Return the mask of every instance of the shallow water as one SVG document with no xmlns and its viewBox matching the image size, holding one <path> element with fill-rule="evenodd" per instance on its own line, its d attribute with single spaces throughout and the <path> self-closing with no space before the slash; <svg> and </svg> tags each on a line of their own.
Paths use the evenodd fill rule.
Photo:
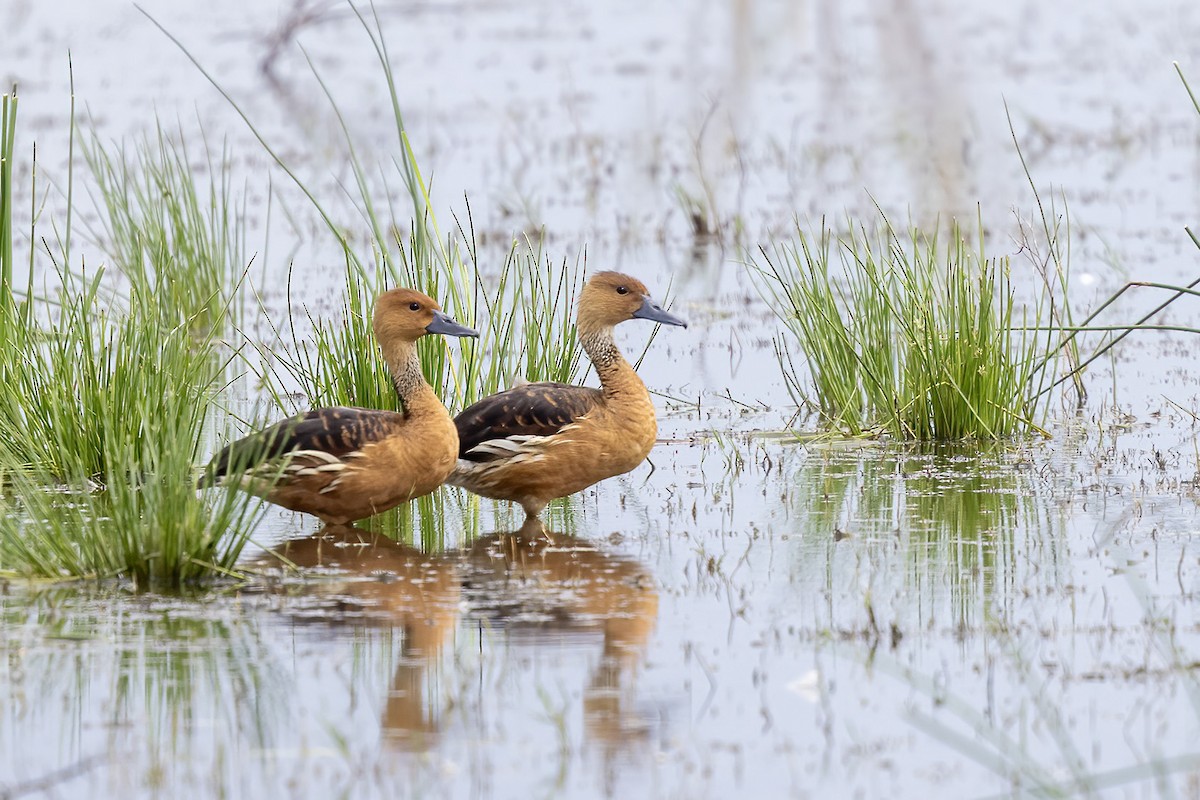
<svg viewBox="0 0 1200 800">
<path fill-rule="evenodd" d="M 1139 461 L 1149 435 L 1122 431 L 1110 447 L 1085 443 L 1080 432 L 1063 430 L 1058 437 L 1078 450 L 1046 445 L 984 454 L 738 440 L 738 458 L 711 443 L 665 445 L 654 456 L 674 469 L 639 470 L 578 503 L 574 535 L 488 534 L 463 547 L 429 553 L 373 534 L 321 536 L 305 521 L 276 514 L 276 529 L 294 526 L 277 551 L 305 571 L 297 578 L 265 552 L 251 558 L 252 584 L 190 601 L 11 587 L 4 596 L 1 747 L 16 787 L 46 778 L 62 796 L 121 793 L 459 796 L 695 796 L 836 794 L 973 796 L 1091 786 L 1121 795 L 1185 792 L 1197 765 L 1192 744 L 1200 712 L 1195 676 L 1197 552 L 1194 489 L 1174 470 L 1146 469 L 1134 480 L 1096 468 L 1117 451 Z"/>
<path fill-rule="evenodd" d="M 654 454 L 674 469 L 638 470 L 577 504 L 574 535 L 488 534 L 464 547 L 429 553 L 374 535 L 323 537 L 289 514 L 274 517 L 294 533 L 275 547 L 304 572 L 295 578 L 264 552 L 245 565 L 259 574 L 248 587 L 186 601 L 10 587 L 5 596 L 0 749 L 11 768 L 10 790 L 47 779 L 59 797 L 120 793 L 459 796 L 687 796 L 861 794 L 965 796 L 1099 788 L 1120 795 L 1186 792 L 1197 764 L 1192 741 L 1200 715 L 1194 592 L 1199 576 L 1193 488 L 1173 469 L 1097 470 L 1114 453 L 1149 463 L 1146 432 L 1110 432 L 1126 441 L 1097 447 L 1076 431 L 1060 431 L 1057 444 L 991 453 L 897 451 L 875 446 L 800 446 L 752 437 L 731 445 L 673 444 Z"/>
<path fill-rule="evenodd" d="M 465 190 L 487 253 L 505 251 L 514 231 L 546 229 L 553 256 L 635 271 L 660 293 L 670 285 L 693 328 L 659 334 L 642 370 L 667 398 L 653 463 L 587 492 L 553 514 L 550 538 L 514 532 L 512 515 L 450 495 L 435 547 L 373 536 L 319 537 L 313 520 L 271 512 L 247 557 L 248 583 L 185 599 L 9 584 L 0 596 L 0 797 L 423 796 L 497 797 L 972 796 L 1074 793 L 1127 797 L 1198 794 L 1200 718 L 1196 453 L 1191 339 L 1163 336 L 1132 341 L 1088 378 L 1092 397 L 1078 418 L 1064 405 L 1049 442 L 937 451 L 779 438 L 793 413 L 771 351 L 774 322 L 749 283 L 733 233 L 748 247 L 788 230 L 793 216 L 869 214 L 872 200 L 919 223 L 981 209 L 999 252 L 1019 253 L 1010 208 L 1029 219 L 1034 202 L 1011 146 L 1004 101 L 1044 198 L 1061 188 L 1071 209 L 1077 306 L 1129 279 L 1191 280 L 1200 258 L 1181 230 L 1200 216 L 1198 119 L 1169 63 L 1175 57 L 1200 86 L 1200 20 L 1185 2 L 979 5 L 930 2 L 810 4 L 701 2 L 379 4 L 412 136 L 441 208 L 459 208 Z M 23 114 L 47 172 L 63 175 L 67 48 L 72 51 L 77 90 L 106 136 L 141 135 L 158 115 L 229 139 L 252 200 L 251 235 L 270 309 L 282 309 L 281 277 L 295 258 L 297 302 L 332 309 L 341 263 L 227 105 L 156 28 L 125 2 L 17 3 L 0 8 L 5 80 L 20 81 Z M 189 8 L 154 2 L 144 7 L 190 47 L 296 163 L 335 196 L 346 169 L 333 121 L 293 40 L 301 41 L 332 85 L 361 145 L 387 159 L 395 138 L 378 74 L 358 24 L 341 5 L 215 3 Z M 703 200 L 719 239 L 696 238 L 678 191 Z M 264 212 L 268 176 L 294 216 Z M 1151 303 L 1143 294 L 1115 310 L 1125 320 Z M 631 350 L 646 337 L 631 324 L 620 339 Z M 1196 312 L 1178 305 L 1169 319 L 1195 323 Z M 288 573 L 271 550 L 303 569 Z"/>
</svg>

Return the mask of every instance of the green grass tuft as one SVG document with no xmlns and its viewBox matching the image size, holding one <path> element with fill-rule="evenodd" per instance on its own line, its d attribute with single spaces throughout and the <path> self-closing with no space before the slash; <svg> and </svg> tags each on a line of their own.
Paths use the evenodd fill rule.
<svg viewBox="0 0 1200 800">
<path fill-rule="evenodd" d="M 0 447 L 14 464 L 41 471 L 59 480 L 80 476 L 105 482 L 122 471 L 111 460 L 111 442 L 127 442 L 134 447 L 154 448 L 157 429 L 200 431 L 212 392 L 222 377 L 222 367 L 209 347 L 212 339 L 196 340 L 186 322 L 164 331 L 157 321 L 105 304 L 99 292 L 100 276 L 86 281 L 63 273 L 64 287 L 51 312 L 41 303 L 27 299 L 0 311 Z M 38 313 L 47 313 L 47 325 L 39 324 Z M 189 456 L 194 454 L 195 441 L 189 445 Z M 135 463 L 144 454 L 134 450 Z"/>
<path fill-rule="evenodd" d="M 186 320 L 201 332 L 226 329 L 228 313 L 241 307 L 229 302 L 243 269 L 245 199 L 234 201 L 227 149 L 216 152 L 203 140 L 204 164 L 210 183 L 203 187 L 197 182 L 187 142 L 179 130 L 172 139 L 159 124 L 154 139 L 147 138 L 132 150 L 105 144 L 95 135 L 83 149 L 97 188 L 92 197 L 101 216 L 100 240 L 120 274 L 129 282 L 129 300 L 145 304 L 135 310 L 143 316 L 159 316 L 168 328 Z"/>
<path fill-rule="evenodd" d="M 103 306 L 94 290 L 99 281 L 80 286 L 68 276 L 52 325 L 37 326 L 27 302 L 20 305 L 22 316 L 9 316 L 2 321 L 5 337 L 0 354 L 0 458 L 10 487 L 5 512 L 0 520 L 0 570 L 22 576 L 124 578 L 140 588 L 171 588 L 232 569 L 262 505 L 258 500 L 226 488 L 202 495 L 196 491 L 194 465 L 203 427 L 224 381 L 226 363 L 217 357 L 211 338 L 198 341 L 190 320 L 164 331 L 159 320 Z M 49 490 L 57 484 L 67 495 Z"/>
<path fill-rule="evenodd" d="M 194 243 L 224 241 L 232 211 L 226 193 L 201 201 L 184 159 L 176 161 L 168 178 L 145 152 L 136 172 L 160 177 L 159 192 L 148 191 L 138 199 L 136 215 L 126 205 L 110 209 L 112 219 L 134 222 L 125 240 L 137 243 L 145 259 L 125 274 L 131 279 L 127 298 L 106 288 L 103 269 L 87 274 L 69 271 L 70 234 L 60 241 L 59 290 L 54 298 L 36 298 L 28 286 L 20 295 L 11 288 L 11 160 L 16 128 L 14 99 L 3 107 L 4 202 L 0 207 L 0 230 L 5 231 L 4 291 L 0 296 L 0 470 L 6 489 L 0 521 L 0 574 L 28 577 L 122 578 L 140 588 L 173 588 L 231 570 L 263 505 L 255 498 L 228 489 L 198 493 L 194 465 L 204 425 L 227 378 L 228 358 L 219 357 L 215 337 L 235 284 L 226 277 L 191 295 L 175 291 L 197 274 L 226 275 L 228 250 L 214 250 Z M 192 274 L 167 277 L 163 267 L 182 253 L 189 257 Z M 127 198 L 117 190 L 100 193 L 107 203 L 122 204 Z M 147 230 L 171 234 L 146 250 Z M 184 223 L 177 216 L 181 209 L 209 211 Z M 164 260 L 153 260 L 172 248 L 181 251 Z"/>
<path fill-rule="evenodd" d="M 982 246 L 971 248 L 957 225 L 951 227 L 949 245 L 944 248 L 936 237 L 913 230 L 904 239 L 884 216 L 881 233 L 872 235 L 859 225 L 840 238 L 824 225 L 815 237 L 798 228 L 796 241 L 761 250 L 762 264 L 754 266 L 760 288 L 791 336 L 777 341 L 779 361 L 793 398 L 816 409 L 825 425 L 851 436 L 885 434 L 898 438 L 925 440 L 997 439 L 1041 430 L 1047 411 L 1047 395 L 1038 393 L 1054 366 L 1059 337 L 1053 329 L 1035 329 L 1041 306 L 1017 308 L 1006 258 L 989 259 Z M 798 367 L 791 347 L 798 348 L 808 367 L 807 381 Z"/>
</svg>

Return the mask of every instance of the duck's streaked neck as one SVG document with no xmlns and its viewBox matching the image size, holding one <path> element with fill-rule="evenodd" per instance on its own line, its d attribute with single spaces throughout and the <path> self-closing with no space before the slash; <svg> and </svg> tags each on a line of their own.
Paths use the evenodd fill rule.
<svg viewBox="0 0 1200 800">
<path fill-rule="evenodd" d="M 383 348 L 384 357 L 392 377 L 393 385 L 407 414 L 420 414 L 428 409 L 430 402 L 440 406 L 440 402 L 426 381 L 422 372 L 420 359 L 415 343 L 409 342 L 400 342 Z"/>
<path fill-rule="evenodd" d="M 615 344 L 612 325 L 580 328 L 580 344 L 595 367 L 605 394 L 610 396 L 622 392 L 631 378 L 641 385 L 632 367 Z"/>
</svg>

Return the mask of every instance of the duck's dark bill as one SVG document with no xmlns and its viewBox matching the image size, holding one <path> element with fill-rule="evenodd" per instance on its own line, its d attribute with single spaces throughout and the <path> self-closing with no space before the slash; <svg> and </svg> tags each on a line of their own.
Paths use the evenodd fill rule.
<svg viewBox="0 0 1200 800">
<path fill-rule="evenodd" d="M 653 321 L 664 324 L 678 326 L 687 328 L 687 323 L 682 319 L 671 314 L 665 310 L 650 297 L 645 297 L 642 306 L 633 315 L 633 317 Z"/>
<path fill-rule="evenodd" d="M 427 333 L 461 337 L 478 337 L 479 333 L 473 329 L 462 325 L 441 311 L 433 311 L 434 320 L 426 326 Z"/>
</svg>

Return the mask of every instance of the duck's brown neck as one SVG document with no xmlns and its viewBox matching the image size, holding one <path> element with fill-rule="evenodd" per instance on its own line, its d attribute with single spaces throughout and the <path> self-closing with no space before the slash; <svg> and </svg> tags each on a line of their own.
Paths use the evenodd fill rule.
<svg viewBox="0 0 1200 800">
<path fill-rule="evenodd" d="M 402 342 L 383 348 L 384 357 L 392 377 L 392 381 L 406 414 L 410 416 L 420 416 L 433 412 L 447 413 L 437 396 L 424 378 L 418 353 L 415 343 Z"/>
<path fill-rule="evenodd" d="M 580 326 L 580 342 L 585 352 L 595 367 L 605 396 L 611 399 L 617 399 L 632 395 L 640 400 L 646 396 L 646 388 L 634 369 L 624 357 L 614 342 L 612 326 Z"/>
</svg>

